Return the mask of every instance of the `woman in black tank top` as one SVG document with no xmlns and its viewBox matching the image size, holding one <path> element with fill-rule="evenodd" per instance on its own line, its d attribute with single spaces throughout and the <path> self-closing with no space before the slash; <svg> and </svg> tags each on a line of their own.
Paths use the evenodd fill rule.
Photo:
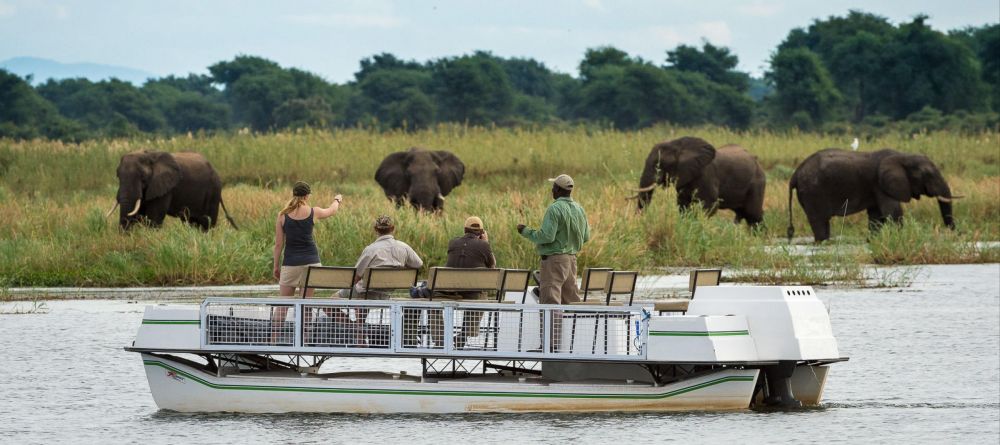
<svg viewBox="0 0 1000 445">
<path fill-rule="evenodd" d="M 316 219 L 324 219 L 338 212 L 343 197 L 338 193 L 328 208 L 312 207 L 307 203 L 312 191 L 306 182 L 296 182 L 293 188 L 292 198 L 277 216 L 275 227 L 275 242 L 273 254 L 273 277 L 279 281 L 279 292 L 281 296 L 294 296 L 300 280 L 309 265 L 318 265 L 320 261 L 318 249 L 313 236 L 313 227 Z M 306 296 L 312 296 L 311 288 Z"/>
</svg>

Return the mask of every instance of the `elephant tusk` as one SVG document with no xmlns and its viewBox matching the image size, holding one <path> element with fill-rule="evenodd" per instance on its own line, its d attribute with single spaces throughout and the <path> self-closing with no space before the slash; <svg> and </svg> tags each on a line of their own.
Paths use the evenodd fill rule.
<svg viewBox="0 0 1000 445">
<path fill-rule="evenodd" d="M 628 200 L 638 199 L 639 197 L 639 195 L 637 194 L 635 195 L 626 197 L 625 199 Z"/>
<path fill-rule="evenodd" d="M 136 200 L 135 206 L 133 210 L 129 213 L 126 215 L 130 217 L 133 216 L 138 213 L 141 203 L 141 198 Z"/>
<path fill-rule="evenodd" d="M 647 192 L 651 191 L 655 189 L 657 185 L 658 184 L 654 183 L 650 185 L 649 186 L 637 189 L 634 189 L 635 192 Z"/>
<path fill-rule="evenodd" d="M 445 201 L 445 197 L 441 194 L 440 193 L 437 196 L 441 201 Z"/>
<path fill-rule="evenodd" d="M 118 207 L 119 205 L 120 204 L 116 202 L 114 206 L 106 213 L 105 218 L 109 217 Z"/>
<path fill-rule="evenodd" d="M 962 195 L 953 195 L 949 197 L 937 197 L 937 200 L 944 203 L 950 203 L 954 200 L 962 199 L 965 197 Z"/>
</svg>

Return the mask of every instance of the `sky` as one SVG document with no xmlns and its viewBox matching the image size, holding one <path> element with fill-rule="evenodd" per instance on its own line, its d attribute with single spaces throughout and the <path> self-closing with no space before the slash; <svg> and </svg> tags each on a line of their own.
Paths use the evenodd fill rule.
<svg viewBox="0 0 1000 445">
<path fill-rule="evenodd" d="M 23 56 L 47 58 L 66 63 L 88 62 L 137 68 L 157 75 L 207 73 L 207 66 L 243 54 L 263 56 L 285 66 L 306 69 L 338 84 L 352 80 L 362 58 L 384 52 L 421 62 L 485 49 L 500 57 L 530 57 L 557 71 L 575 75 L 586 48 L 610 45 L 659 64 L 665 63 L 666 52 L 680 44 L 699 45 L 704 41 L 730 48 L 740 59 L 739 69 L 758 76 L 766 70 L 768 57 L 791 29 L 855 9 L 884 16 L 897 25 L 923 13 L 932 27 L 941 31 L 1000 22 L 999 0 L 821 0 L 659 0 L 505 0 L 403 1 L 381 0 L 272 1 L 198 0 L 0 0 L 0 60 Z"/>
</svg>

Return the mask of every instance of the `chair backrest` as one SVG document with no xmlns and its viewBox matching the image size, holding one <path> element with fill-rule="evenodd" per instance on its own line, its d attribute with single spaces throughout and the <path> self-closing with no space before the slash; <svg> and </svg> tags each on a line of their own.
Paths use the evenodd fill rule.
<svg viewBox="0 0 1000 445">
<path fill-rule="evenodd" d="M 521 292 L 525 297 L 531 276 L 531 271 L 526 269 L 503 269 L 501 281 L 499 286 L 497 300 L 501 301 L 506 292 Z"/>
<path fill-rule="evenodd" d="M 603 290 L 606 294 L 606 304 L 610 306 L 613 295 L 622 294 L 629 294 L 628 306 L 631 306 L 633 301 L 635 288 L 638 276 L 638 272 L 634 271 L 612 271 L 608 273 L 608 278 L 605 286 Z"/>
<path fill-rule="evenodd" d="M 588 292 L 595 291 L 604 291 L 609 275 L 614 270 L 611 268 L 586 268 L 581 281 L 580 291 L 583 296 L 583 301 L 587 301 Z"/>
<path fill-rule="evenodd" d="M 433 267 L 430 271 L 428 282 L 428 288 L 433 291 L 497 291 L 500 284 L 502 269 L 488 268 L 463 268 Z"/>
<path fill-rule="evenodd" d="M 352 267 L 320 266 L 309 266 L 306 273 L 302 286 L 302 297 L 305 298 L 308 289 L 349 289 L 353 292 L 356 269 Z"/>
<path fill-rule="evenodd" d="M 387 290 L 408 289 L 416 285 L 418 269 L 406 268 L 369 268 L 366 275 L 365 286 L 365 290 L 376 290 L 383 291 Z"/>
<path fill-rule="evenodd" d="M 697 287 L 706 286 L 718 286 L 721 278 L 722 269 L 695 269 L 690 272 L 689 283 L 689 290 L 691 293 L 691 297 L 693 298 Z"/>
</svg>

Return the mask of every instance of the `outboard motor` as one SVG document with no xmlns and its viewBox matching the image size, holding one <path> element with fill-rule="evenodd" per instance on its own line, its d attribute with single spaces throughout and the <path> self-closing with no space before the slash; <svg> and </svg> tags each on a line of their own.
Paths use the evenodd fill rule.
<svg viewBox="0 0 1000 445">
<path fill-rule="evenodd" d="M 764 393 L 763 404 L 768 407 L 787 408 L 798 408 L 802 406 L 801 402 L 795 398 L 791 383 L 791 378 L 795 370 L 796 365 L 796 361 L 779 361 L 778 365 L 764 367 L 763 371 L 766 382 L 764 389 Z"/>
</svg>

